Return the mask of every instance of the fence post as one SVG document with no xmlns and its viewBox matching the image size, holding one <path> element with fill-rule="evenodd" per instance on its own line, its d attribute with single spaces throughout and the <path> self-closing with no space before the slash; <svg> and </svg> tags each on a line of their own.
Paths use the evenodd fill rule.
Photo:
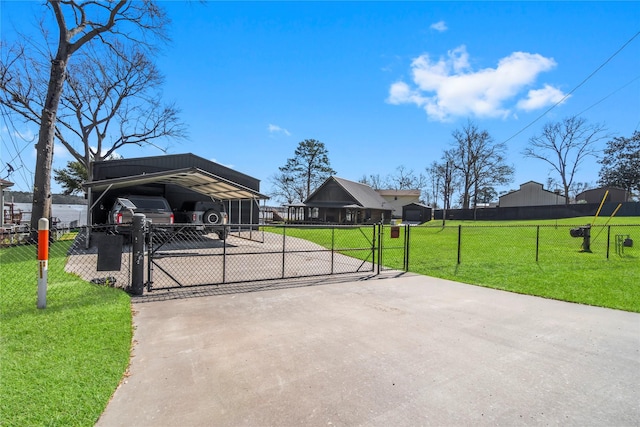
<svg viewBox="0 0 640 427">
<path fill-rule="evenodd" d="M 132 234 L 133 260 L 131 286 L 127 290 L 131 295 L 143 295 L 144 283 L 144 233 L 145 215 L 137 213 L 133 215 Z"/>
<path fill-rule="evenodd" d="M 380 223 L 377 225 L 378 233 L 378 245 L 377 274 L 379 275 L 380 273 L 382 261 L 383 243 L 382 235 L 383 231 L 383 225 L 384 224 Z"/>
<path fill-rule="evenodd" d="M 332 226 L 332 233 L 331 252 L 331 266 L 330 271 L 333 276 L 334 273 L 334 265 L 335 241 L 335 226 Z"/>
<path fill-rule="evenodd" d="M 405 254 L 404 271 L 407 272 L 409 271 L 409 267 L 410 245 L 410 225 L 406 223 L 405 228 L 405 245 L 404 251 L 405 249 Z"/>
<path fill-rule="evenodd" d="M 285 269 L 286 251 L 285 246 L 286 248 L 286 229 L 287 225 L 283 224 L 282 228 L 283 232 L 282 249 L 282 265 L 281 278 L 285 278 Z"/>
<path fill-rule="evenodd" d="M 226 228 L 224 225 L 223 230 L 223 235 L 226 236 L 223 240 L 223 245 L 222 266 L 222 284 L 226 283 L 227 259 L 227 238 L 231 230 Z"/>
<path fill-rule="evenodd" d="M 611 225 L 608 225 L 607 242 L 606 258 L 607 260 L 609 259 L 610 247 L 610 239 Z"/>
<path fill-rule="evenodd" d="M 540 231 L 540 227 L 538 224 L 537 228 L 536 237 L 536 262 L 538 262 L 539 258 L 539 239 Z"/>
<path fill-rule="evenodd" d="M 37 302 L 37 308 L 42 309 L 46 308 L 47 286 L 48 273 L 49 243 L 49 220 L 46 218 L 41 218 L 38 222 L 38 254 L 39 270 L 38 279 Z"/>
<path fill-rule="evenodd" d="M 374 272 L 376 267 L 375 268 L 376 262 L 376 248 L 377 242 L 376 225 L 372 223 L 372 229 L 373 231 L 371 245 L 372 254 L 371 252 L 372 258 L 372 272 Z"/>
<path fill-rule="evenodd" d="M 457 257 L 457 264 L 460 264 L 461 262 L 461 231 L 462 227 L 460 224 L 458 227 L 458 238 Z"/>
</svg>

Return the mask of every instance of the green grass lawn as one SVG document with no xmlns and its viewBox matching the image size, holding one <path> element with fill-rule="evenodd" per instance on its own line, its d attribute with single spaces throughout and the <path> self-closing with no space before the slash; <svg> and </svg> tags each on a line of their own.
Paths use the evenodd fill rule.
<svg viewBox="0 0 640 427">
<path fill-rule="evenodd" d="M 591 232 L 591 253 L 581 251 L 582 239 L 569 237 L 569 228 L 593 222 L 593 218 L 577 218 L 541 221 L 448 221 L 443 229 L 440 221 L 434 221 L 422 226 L 410 227 L 409 271 L 436 277 L 520 293 L 573 302 L 636 312 L 640 312 L 640 217 L 623 217 L 618 218 L 599 218 Z M 370 227 L 363 232 L 353 229 L 337 229 L 332 231 L 324 228 L 288 229 L 286 234 L 311 240 L 328 248 L 369 247 L 373 238 Z M 383 238 L 383 263 L 386 267 L 400 269 L 403 265 L 403 232 L 398 240 L 390 238 L 389 227 L 385 227 Z M 623 247 L 624 253 L 616 252 L 615 235 L 629 236 L 634 240 L 634 247 Z M 458 265 L 458 244 L 460 231 L 460 262 Z M 344 252 L 351 256 L 361 256 L 355 251 Z M 273 232 L 282 232 L 277 228 L 272 228 Z M 363 250 L 362 256 L 371 256 Z"/>
<path fill-rule="evenodd" d="M 49 283 L 46 309 L 37 309 L 37 272 L 36 247 L 26 246 L 0 249 L 0 426 L 93 426 L 103 411 L 127 368 L 129 361 L 132 333 L 130 297 L 122 290 L 90 284 L 64 271 L 66 253 L 71 241 L 61 241 L 51 245 L 49 267 Z"/>
<path fill-rule="evenodd" d="M 37 289 L 36 247 L 28 246 L 0 249 L 0 426 L 92 426 L 100 416 L 128 366 L 132 333 L 130 298 L 123 290 L 90 284 L 63 271 L 70 240 L 53 243 L 50 252 L 47 309 L 36 309 Z M 521 293 L 636 312 L 640 312 L 640 218 L 613 218 L 609 245 L 607 245 L 607 229 L 602 233 L 597 223 L 592 233 L 592 253 L 580 252 L 581 239 L 569 238 L 570 225 L 581 225 L 591 222 L 591 217 L 558 221 L 494 222 L 449 221 L 444 229 L 436 222 L 410 228 L 409 271 L 442 278 Z M 372 260 L 370 248 L 377 238 L 369 227 L 344 229 L 310 228 L 286 228 L 287 235 L 304 238 L 349 255 Z M 398 240 L 390 238 L 389 227 L 385 227 L 383 261 L 387 268 L 403 268 L 403 233 Z M 628 235 L 634 239 L 634 245 L 618 255 L 613 242 L 615 235 Z M 284 229 L 271 227 L 264 230 L 281 233 Z M 457 263 L 459 236 L 461 264 Z M 605 254 L 608 246 L 610 251 L 608 260 Z"/>
</svg>

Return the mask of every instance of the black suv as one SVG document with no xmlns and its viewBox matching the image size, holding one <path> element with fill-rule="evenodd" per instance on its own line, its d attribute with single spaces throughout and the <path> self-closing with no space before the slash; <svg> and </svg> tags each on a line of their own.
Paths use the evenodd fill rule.
<svg viewBox="0 0 640 427">
<path fill-rule="evenodd" d="M 227 239 L 228 231 L 226 225 L 228 222 L 228 218 L 225 207 L 223 202 L 219 201 L 188 201 L 183 203 L 182 207 L 175 212 L 175 223 L 188 223 L 197 225 L 196 229 L 200 231 L 204 234 L 215 232 L 221 240 Z"/>
</svg>

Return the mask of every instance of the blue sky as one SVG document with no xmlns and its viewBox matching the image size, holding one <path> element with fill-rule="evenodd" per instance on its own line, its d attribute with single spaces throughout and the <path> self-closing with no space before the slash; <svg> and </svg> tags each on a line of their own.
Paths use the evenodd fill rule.
<svg viewBox="0 0 640 427">
<path fill-rule="evenodd" d="M 189 141 L 170 144 L 170 153 L 192 152 L 262 180 L 262 191 L 269 193 L 270 178 L 305 138 L 324 142 L 337 175 L 353 181 L 374 173 L 384 177 L 401 166 L 420 174 L 452 144 L 451 133 L 471 120 L 498 142 L 508 141 L 508 161 L 516 170 L 514 182 L 500 190 L 514 189 L 530 179 L 545 184 L 549 176 L 556 178 L 545 163 L 521 156 L 530 137 L 541 132 L 543 124 L 579 114 L 591 123 L 604 123 L 612 135 L 629 136 L 640 127 L 640 35 L 608 62 L 604 63 L 640 30 L 640 2 L 182 2 L 163 2 L 172 21 L 171 42 L 157 62 L 165 77 L 164 100 L 176 103 L 182 110 L 181 118 L 189 128 Z M 3 40 L 15 19 L 28 19 L 38 2 L 3 2 L 1 11 Z M 582 166 L 575 180 L 597 184 L 599 165 L 593 159 Z M 160 154 L 157 150 L 132 148 L 120 152 L 125 158 Z M 533 121 L 574 89 L 568 98 L 532 125 Z M 12 156 L 3 131 L 2 159 Z M 60 149 L 55 161 L 63 166 L 68 159 Z M 15 189 L 30 190 L 22 182 Z M 579 85 L 601 66 L 599 71 Z"/>
</svg>

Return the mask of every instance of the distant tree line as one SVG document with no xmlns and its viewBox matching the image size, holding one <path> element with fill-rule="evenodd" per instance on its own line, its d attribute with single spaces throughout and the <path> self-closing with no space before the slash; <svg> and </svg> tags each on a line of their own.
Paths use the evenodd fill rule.
<svg viewBox="0 0 640 427">
<path fill-rule="evenodd" d="M 359 181 L 376 189 L 421 190 L 422 198 L 421 202 L 436 208 L 450 209 L 454 208 L 473 209 L 497 201 L 499 196 L 497 187 L 512 183 L 515 167 L 506 163 L 507 143 L 497 143 L 487 130 L 481 129 L 469 119 L 466 124 L 453 131 L 440 160 L 432 162 L 423 172 L 416 172 L 401 165 L 388 175 L 372 174 L 362 176 Z M 552 173 L 546 181 L 547 189 L 564 195 L 567 203 L 579 193 L 590 188 L 591 184 L 574 180 L 577 172 L 588 157 L 597 157 L 601 166 L 598 185 L 622 188 L 637 197 L 640 193 L 640 132 L 636 131 L 631 138 L 617 137 L 612 139 L 603 125 L 589 123 L 583 118 L 572 116 L 557 122 L 550 122 L 544 125 L 540 133 L 531 137 L 522 155 L 546 163 Z M 314 191 L 331 175 L 337 173 L 331 168 L 327 149 L 323 143 L 315 140 L 305 140 L 300 143 L 294 154 L 271 180 L 275 189 L 271 195 L 281 202 L 290 204 L 304 201 Z M 607 146 L 602 153 L 598 148 L 600 142 L 608 139 Z"/>
</svg>

